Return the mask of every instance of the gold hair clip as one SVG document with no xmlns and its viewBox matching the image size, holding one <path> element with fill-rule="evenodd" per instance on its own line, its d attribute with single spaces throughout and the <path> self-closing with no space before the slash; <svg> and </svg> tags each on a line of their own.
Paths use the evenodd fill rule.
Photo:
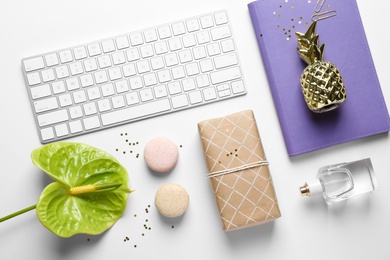
<svg viewBox="0 0 390 260">
<path fill-rule="evenodd" d="M 340 72 L 334 64 L 323 60 L 325 43 L 319 46 L 318 41 L 319 35 L 315 33 L 316 22 L 313 22 L 310 26 L 305 34 L 296 31 L 296 35 L 298 39 L 298 52 L 300 56 L 308 65 L 301 74 L 300 81 L 302 87 L 302 91 L 306 102 L 310 110 L 317 113 L 327 112 L 336 108 L 342 104 L 346 99 L 346 91 Z"/>
</svg>

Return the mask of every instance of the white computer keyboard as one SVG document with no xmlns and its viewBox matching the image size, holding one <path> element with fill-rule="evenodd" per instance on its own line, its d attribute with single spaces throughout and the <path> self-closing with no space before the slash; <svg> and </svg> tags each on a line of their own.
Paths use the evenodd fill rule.
<svg viewBox="0 0 390 260">
<path fill-rule="evenodd" d="M 22 67 L 41 143 L 46 143 L 150 117 L 226 99 L 245 94 L 246 90 L 229 19 L 226 11 L 219 11 L 117 36 L 74 47 L 59 50 L 23 59 Z"/>
</svg>

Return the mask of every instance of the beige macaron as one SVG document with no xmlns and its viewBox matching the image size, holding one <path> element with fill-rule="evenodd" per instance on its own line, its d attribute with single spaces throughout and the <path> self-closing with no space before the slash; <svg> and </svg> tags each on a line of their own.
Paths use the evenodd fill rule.
<svg viewBox="0 0 390 260">
<path fill-rule="evenodd" d="M 186 190 L 181 186 L 177 184 L 165 184 L 158 189 L 155 196 L 155 204 L 159 212 L 163 215 L 167 217 L 172 218 L 178 217 L 185 213 L 188 207 L 189 203 L 189 196 Z"/>
</svg>

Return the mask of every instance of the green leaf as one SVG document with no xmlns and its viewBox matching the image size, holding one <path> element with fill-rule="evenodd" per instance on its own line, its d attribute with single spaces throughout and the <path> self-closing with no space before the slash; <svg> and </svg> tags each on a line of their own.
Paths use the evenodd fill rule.
<svg viewBox="0 0 390 260">
<path fill-rule="evenodd" d="M 38 218 L 45 227 L 57 235 L 63 237 L 69 237 L 77 233 L 100 234 L 112 226 L 124 212 L 128 195 L 131 191 L 128 187 L 128 175 L 126 169 L 113 157 L 105 152 L 90 146 L 78 143 L 57 142 L 44 146 L 33 151 L 31 155 L 33 163 L 56 181 L 48 185 L 43 191 L 37 203 L 36 210 Z"/>
</svg>

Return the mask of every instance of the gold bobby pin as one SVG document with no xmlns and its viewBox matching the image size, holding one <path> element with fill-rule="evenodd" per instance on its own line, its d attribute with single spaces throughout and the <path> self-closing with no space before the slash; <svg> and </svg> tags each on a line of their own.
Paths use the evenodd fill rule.
<svg viewBox="0 0 390 260">
<path fill-rule="evenodd" d="M 325 3 L 326 0 L 317 0 L 316 6 L 315 6 L 314 10 L 316 13 L 320 12 L 322 8 Z"/>
<path fill-rule="evenodd" d="M 337 15 L 337 14 L 336 10 L 332 10 L 330 11 L 326 11 L 321 13 L 315 14 L 311 17 L 311 19 L 313 22 L 329 18 Z"/>
</svg>

